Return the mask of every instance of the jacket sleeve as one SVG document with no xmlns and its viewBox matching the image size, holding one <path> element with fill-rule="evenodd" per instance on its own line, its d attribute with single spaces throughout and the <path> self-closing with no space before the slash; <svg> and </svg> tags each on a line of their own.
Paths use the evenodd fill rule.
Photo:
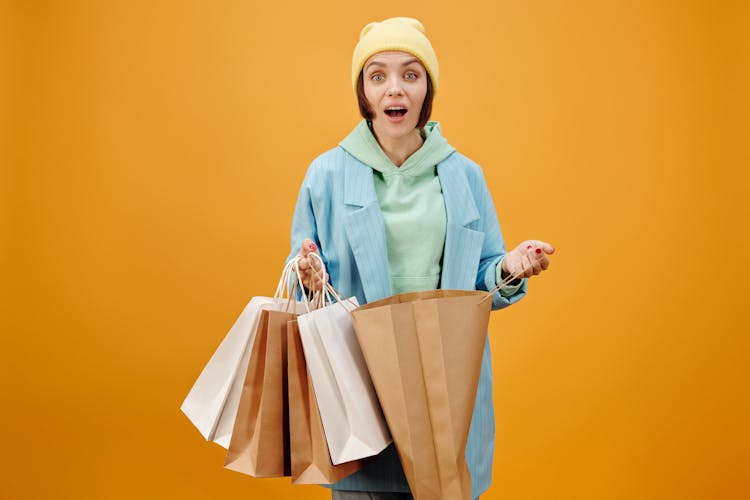
<svg viewBox="0 0 750 500">
<path fill-rule="evenodd" d="M 472 190 L 475 194 L 477 206 L 480 213 L 480 229 L 485 234 L 478 271 L 476 285 L 477 289 L 489 291 L 497 286 L 498 266 L 507 252 L 505 246 L 495 208 L 492 198 L 480 168 L 477 166 L 476 174 L 471 180 Z M 493 310 L 501 309 L 516 302 L 526 295 L 527 287 L 527 279 L 524 278 L 519 286 L 507 286 L 493 294 Z"/>
<path fill-rule="evenodd" d="M 312 195 L 313 172 L 314 162 L 308 170 L 300 188 L 292 219 L 291 234 L 291 245 L 290 252 L 285 261 L 287 263 L 299 253 L 302 242 L 305 238 L 309 238 L 316 244 L 325 264 L 325 258 L 320 244 L 317 227 Z M 302 295 L 298 292 L 298 299 Z"/>
<path fill-rule="evenodd" d="M 313 240 L 318 247 L 320 247 L 317 232 L 317 225 L 313 208 L 310 183 L 311 179 L 310 169 L 308 169 L 299 191 L 292 219 L 291 234 L 291 244 L 290 253 L 286 261 L 290 260 L 299 252 L 302 241 L 306 238 Z"/>
</svg>

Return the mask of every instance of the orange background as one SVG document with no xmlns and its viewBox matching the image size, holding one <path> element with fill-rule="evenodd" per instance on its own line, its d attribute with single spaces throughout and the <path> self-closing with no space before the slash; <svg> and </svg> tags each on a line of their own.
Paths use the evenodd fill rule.
<svg viewBox="0 0 750 500">
<path fill-rule="evenodd" d="M 400 14 L 421 18 L 441 61 L 441 82 L 433 113 L 451 144 L 483 166 L 510 247 L 527 238 L 547 239 L 558 248 L 550 271 L 530 282 L 530 295 L 515 307 L 493 314 L 491 325 L 498 433 L 493 485 L 484 499 L 737 499 L 750 497 L 747 292 L 750 45 L 748 2 L 672 1 L 296 2 L 141 1 L 3 2 L 0 11 L 0 125 L 3 131 L 0 182 L 2 357 L 2 495 L 6 498 L 327 498 L 321 487 L 288 487 L 288 480 L 258 480 L 222 469 L 223 450 L 205 442 L 178 409 L 198 374 L 250 296 L 271 294 L 287 251 L 292 209 L 304 171 L 313 158 L 336 144 L 359 120 L 349 78 L 351 52 L 364 23 Z"/>
</svg>

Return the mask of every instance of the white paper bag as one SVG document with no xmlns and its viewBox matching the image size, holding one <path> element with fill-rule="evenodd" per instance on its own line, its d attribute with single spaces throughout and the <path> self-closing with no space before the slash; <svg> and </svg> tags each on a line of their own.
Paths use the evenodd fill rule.
<svg viewBox="0 0 750 500">
<path fill-rule="evenodd" d="M 182 404 L 181 409 L 200 432 L 206 440 L 213 441 L 225 448 L 229 447 L 232 431 L 254 341 L 261 309 L 285 311 L 300 313 L 306 312 L 310 308 L 306 302 L 290 301 L 283 295 L 291 295 L 290 286 L 294 261 L 290 261 L 284 269 L 274 297 L 253 297 L 247 305 L 206 365 Z"/>
<path fill-rule="evenodd" d="M 298 325 L 306 359 L 333 464 L 338 464 L 378 454 L 392 441 L 353 327 L 350 311 L 358 306 L 356 298 L 340 301 L 298 317 Z"/>
</svg>

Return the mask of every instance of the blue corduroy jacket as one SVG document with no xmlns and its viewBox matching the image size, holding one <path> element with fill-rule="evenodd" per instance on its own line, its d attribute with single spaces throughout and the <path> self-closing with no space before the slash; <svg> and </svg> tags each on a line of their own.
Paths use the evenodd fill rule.
<svg viewBox="0 0 750 500">
<path fill-rule="evenodd" d="M 392 295 L 384 222 L 374 187 L 372 168 L 358 160 L 340 146 L 321 154 L 309 167 L 301 187 L 292 222 L 290 260 L 298 253 L 304 238 L 311 238 L 318 247 L 334 287 L 347 296 L 356 296 L 360 305 Z M 489 290 L 496 286 L 496 268 L 506 251 L 493 202 L 480 167 L 458 152 L 454 152 L 436 166 L 448 218 L 440 284 L 442 289 Z M 490 487 L 495 433 L 490 345 L 486 340 L 475 406 L 467 444 L 466 457 L 472 479 L 472 498 L 476 498 Z M 380 458 L 357 473 L 332 485 L 335 489 L 373 491 L 410 491 L 394 449 L 392 445 L 382 453 Z M 521 299 L 526 294 L 527 284 L 525 279 L 515 295 L 506 298 L 497 291 L 493 296 L 493 310 L 505 307 Z"/>
</svg>

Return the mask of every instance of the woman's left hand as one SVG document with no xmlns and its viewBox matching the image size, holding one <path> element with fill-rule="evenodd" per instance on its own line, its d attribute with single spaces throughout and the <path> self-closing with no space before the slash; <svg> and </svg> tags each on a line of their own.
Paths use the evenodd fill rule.
<svg viewBox="0 0 750 500">
<path fill-rule="evenodd" d="M 530 277 L 538 274 L 549 268 L 549 260 L 547 256 L 553 254 L 555 250 L 550 244 L 539 240 L 526 240 L 513 249 L 512 251 L 508 252 L 502 262 L 502 268 L 503 274 L 507 274 L 519 277 Z"/>
</svg>

